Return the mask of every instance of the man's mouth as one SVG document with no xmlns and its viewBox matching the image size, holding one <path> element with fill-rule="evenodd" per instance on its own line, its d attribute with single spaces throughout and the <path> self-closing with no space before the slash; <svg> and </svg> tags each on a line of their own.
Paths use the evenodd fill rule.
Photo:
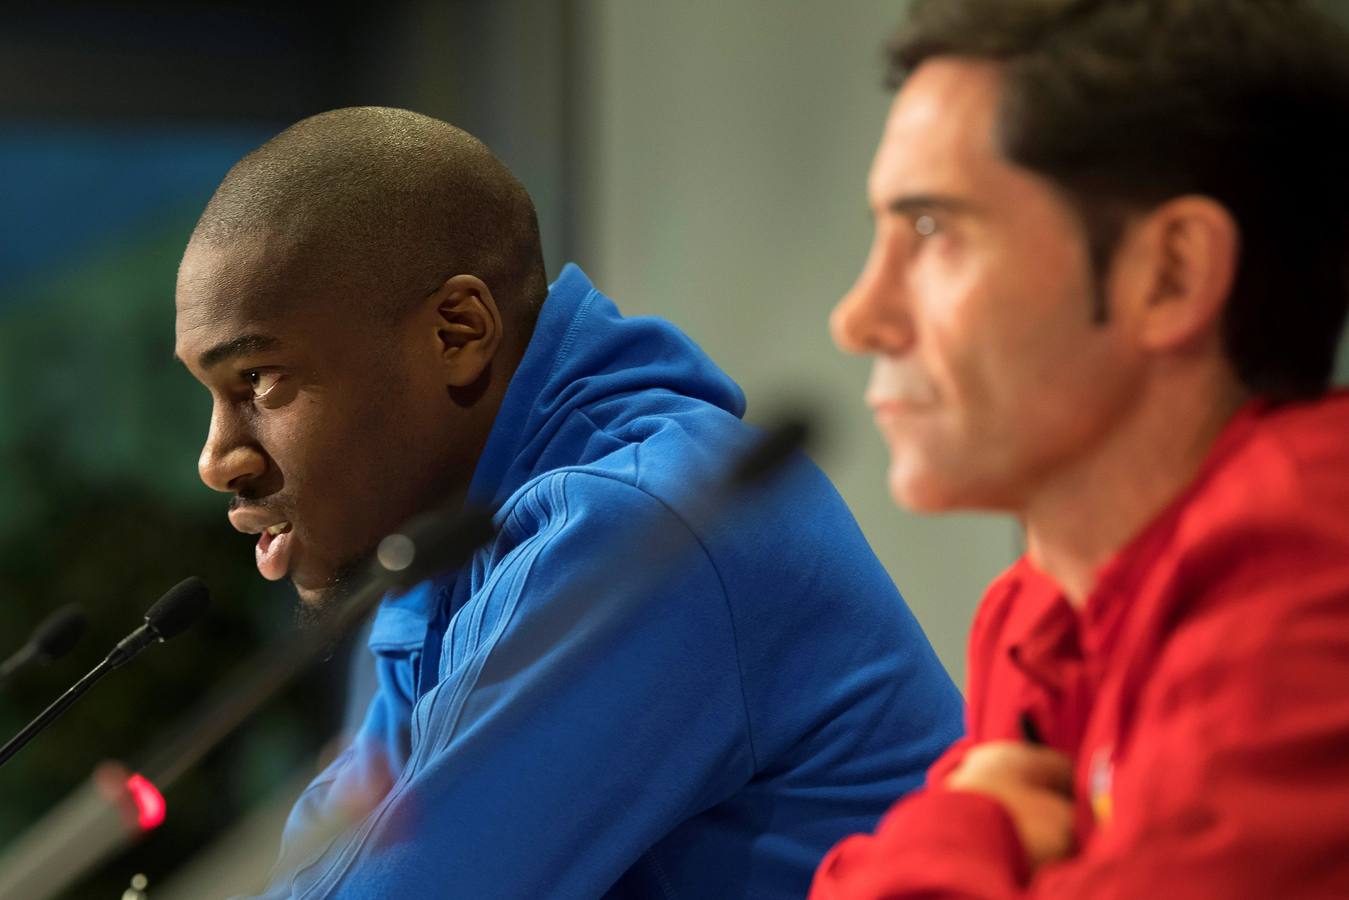
<svg viewBox="0 0 1349 900">
<path fill-rule="evenodd" d="M 280 522 L 265 528 L 259 535 L 259 539 L 255 549 L 256 563 L 260 574 L 269 581 L 276 581 L 285 577 L 289 569 L 294 538 L 290 522 Z"/>
<path fill-rule="evenodd" d="M 865 401 L 877 417 L 891 417 L 928 409 L 934 406 L 938 399 L 934 385 L 915 364 L 905 364 L 881 357 L 874 365 L 865 394 Z"/>
<path fill-rule="evenodd" d="M 295 541 L 293 523 L 288 520 L 279 520 L 278 513 L 260 504 L 241 502 L 236 499 L 231 505 L 228 516 L 233 527 L 238 531 L 259 535 L 255 551 L 257 568 L 264 578 L 275 581 L 285 577 L 289 569 Z"/>
</svg>

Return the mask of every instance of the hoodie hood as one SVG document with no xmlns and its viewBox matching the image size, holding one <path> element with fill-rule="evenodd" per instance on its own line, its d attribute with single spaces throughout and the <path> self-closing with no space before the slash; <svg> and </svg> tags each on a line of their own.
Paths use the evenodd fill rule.
<svg viewBox="0 0 1349 900">
<path fill-rule="evenodd" d="M 612 447 L 593 440 L 595 428 L 585 413 L 620 395 L 644 392 L 671 394 L 712 404 L 740 419 L 746 410 L 743 392 L 704 352 L 670 323 L 653 317 L 624 318 L 612 301 L 598 291 L 578 266 L 569 263 L 551 286 L 525 353 L 511 380 L 470 484 L 466 501 L 497 512 L 519 488 L 539 474 L 559 468 L 588 464 Z M 377 651 L 405 651 L 422 646 L 432 612 L 454 586 L 456 573 L 445 573 L 383 600 L 375 617 L 368 646 Z M 642 404 L 622 403 L 623 408 L 640 408 Z"/>
<path fill-rule="evenodd" d="M 578 266 L 569 263 L 551 286 L 524 357 L 513 376 L 469 488 L 468 501 L 496 510 L 526 481 L 550 469 L 587 462 L 585 454 L 565 438 L 565 425 L 574 412 L 620 395 L 643 391 L 666 391 L 711 404 L 742 418 L 746 407 L 743 392 L 702 350 L 670 323 L 653 317 L 624 318 L 611 300 L 598 291 Z"/>
</svg>

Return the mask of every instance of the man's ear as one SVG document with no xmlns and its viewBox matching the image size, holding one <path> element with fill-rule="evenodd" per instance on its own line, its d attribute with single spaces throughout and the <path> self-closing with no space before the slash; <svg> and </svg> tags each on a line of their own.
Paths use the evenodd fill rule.
<svg viewBox="0 0 1349 900">
<path fill-rule="evenodd" d="M 476 276 L 460 274 L 450 277 L 426 301 L 434 306 L 433 326 L 436 352 L 443 364 L 446 384 L 451 387 L 464 387 L 475 383 L 489 367 L 503 339 L 502 320 L 496 301 L 487 285 Z"/>
<path fill-rule="evenodd" d="M 1111 313 L 1127 323 L 1139 345 L 1145 351 L 1177 350 L 1219 334 L 1221 321 L 1234 281 L 1240 245 L 1239 227 L 1230 212 L 1219 203 L 1205 196 L 1187 195 L 1168 201 L 1129 224 L 1112 272 L 1111 287 L 1116 296 Z"/>
</svg>

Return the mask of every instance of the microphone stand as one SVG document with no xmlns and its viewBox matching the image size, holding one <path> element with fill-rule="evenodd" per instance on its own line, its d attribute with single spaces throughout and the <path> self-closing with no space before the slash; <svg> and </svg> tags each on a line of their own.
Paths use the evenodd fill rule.
<svg viewBox="0 0 1349 900">
<path fill-rule="evenodd" d="M 140 768 L 163 791 L 311 664 L 328 653 L 339 641 L 363 622 L 390 590 L 409 587 L 431 575 L 462 566 L 478 548 L 493 540 L 497 531 L 490 512 L 473 506 L 449 513 L 438 511 L 415 518 L 379 544 L 382 551 L 391 544 L 403 550 L 395 562 L 385 552 L 378 552 L 362 585 L 314 629 L 294 632 L 265 649 L 210 694 L 196 713 L 180 724 L 158 752 Z"/>
<path fill-rule="evenodd" d="M 144 623 L 116 644 L 100 663 L 60 696 L 32 721 L 0 748 L 0 767 L 106 674 L 124 665 L 152 644 L 175 636 L 195 621 L 209 603 L 209 592 L 199 578 L 191 577 L 174 586 L 154 604 L 146 614 Z"/>
</svg>

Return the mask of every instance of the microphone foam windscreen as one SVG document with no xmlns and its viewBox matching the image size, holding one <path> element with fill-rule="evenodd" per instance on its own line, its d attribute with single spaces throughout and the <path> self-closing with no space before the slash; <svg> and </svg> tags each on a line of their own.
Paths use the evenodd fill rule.
<svg viewBox="0 0 1349 900">
<path fill-rule="evenodd" d="M 799 417 L 786 419 L 765 430 L 754 445 L 735 462 L 727 480 L 730 486 L 737 488 L 748 487 L 765 478 L 787 463 L 795 452 L 805 445 L 812 430 L 807 419 Z"/>
<path fill-rule="evenodd" d="M 62 657 L 74 647 L 82 635 L 86 624 L 86 617 L 77 604 L 69 604 L 56 610 L 40 623 L 33 633 L 31 642 L 40 656 L 49 661 Z"/>
<path fill-rule="evenodd" d="M 203 581 L 195 576 L 190 576 L 166 592 L 145 614 L 145 621 L 165 640 L 175 636 L 191 625 L 205 610 L 209 604 L 209 590 Z"/>
</svg>

